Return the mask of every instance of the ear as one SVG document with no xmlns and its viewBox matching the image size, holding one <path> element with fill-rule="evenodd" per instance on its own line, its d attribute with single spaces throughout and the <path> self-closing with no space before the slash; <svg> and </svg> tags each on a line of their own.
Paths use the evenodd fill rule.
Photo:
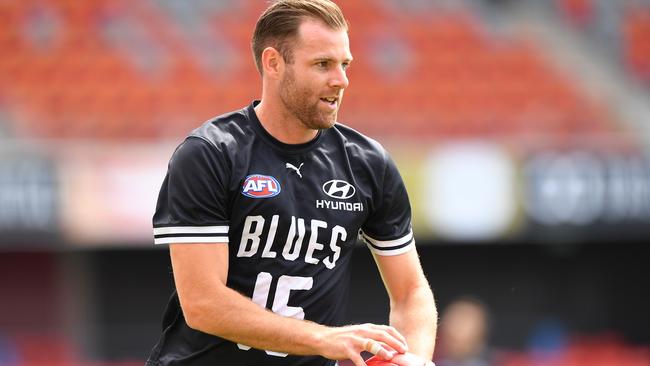
<svg viewBox="0 0 650 366">
<path fill-rule="evenodd" d="M 280 53 L 276 49 L 272 47 L 268 47 L 263 50 L 261 57 L 261 62 L 263 70 L 263 74 L 272 78 L 277 78 L 281 73 L 284 68 L 284 60 Z"/>
</svg>

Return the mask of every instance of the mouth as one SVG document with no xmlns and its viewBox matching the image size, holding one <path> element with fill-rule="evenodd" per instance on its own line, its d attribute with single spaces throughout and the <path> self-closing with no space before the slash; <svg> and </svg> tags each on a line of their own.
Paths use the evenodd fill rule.
<svg viewBox="0 0 650 366">
<path fill-rule="evenodd" d="M 337 106 L 339 102 L 339 97 L 337 96 L 331 96 L 329 97 L 324 97 L 320 98 L 320 101 L 324 103 L 330 108 L 335 109 Z"/>
</svg>

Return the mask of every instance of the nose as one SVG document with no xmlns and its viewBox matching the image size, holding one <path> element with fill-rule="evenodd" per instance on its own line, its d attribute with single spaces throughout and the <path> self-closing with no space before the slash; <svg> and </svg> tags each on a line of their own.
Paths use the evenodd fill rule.
<svg viewBox="0 0 650 366">
<path fill-rule="evenodd" d="M 346 71 L 342 66 L 335 68 L 335 69 L 330 79 L 329 86 L 333 88 L 341 89 L 345 89 L 349 85 L 349 81 L 346 72 Z"/>
</svg>

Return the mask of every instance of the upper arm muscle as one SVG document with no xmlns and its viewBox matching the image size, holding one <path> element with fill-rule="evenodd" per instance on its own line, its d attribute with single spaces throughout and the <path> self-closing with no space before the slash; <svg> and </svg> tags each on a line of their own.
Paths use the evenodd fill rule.
<svg viewBox="0 0 650 366">
<path fill-rule="evenodd" d="M 412 289 L 424 285 L 428 285 L 423 273 L 416 248 L 405 253 L 393 256 L 384 256 L 373 254 L 391 301 L 398 301 L 408 296 Z"/>
<path fill-rule="evenodd" d="M 226 284 L 228 269 L 228 244 L 170 244 L 170 253 L 176 287 L 182 307 L 184 308 L 194 302 L 213 294 Z"/>
</svg>

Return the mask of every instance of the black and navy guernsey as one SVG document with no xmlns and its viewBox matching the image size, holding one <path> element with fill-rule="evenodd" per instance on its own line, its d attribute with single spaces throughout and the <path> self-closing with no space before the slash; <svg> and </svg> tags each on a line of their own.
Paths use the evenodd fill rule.
<svg viewBox="0 0 650 366">
<path fill-rule="evenodd" d="M 249 297 L 256 303 L 281 315 L 333 326 L 342 325 L 348 289 L 350 256 L 359 236 L 374 254 L 387 256 L 405 253 L 414 247 L 409 199 L 399 172 L 384 148 L 377 142 L 342 124 L 320 131 L 314 139 L 304 144 L 287 145 L 273 138 L 261 125 L 255 113 L 254 102 L 246 108 L 217 117 L 193 131 L 175 151 L 169 163 L 168 171 L 161 188 L 153 221 L 155 244 L 184 243 L 212 243 L 229 246 L 229 266 L 227 286 Z M 273 366 L 277 365 L 330 366 L 336 363 L 318 356 L 302 357 L 255 349 L 189 328 L 183 317 L 178 298 L 174 292 L 165 311 L 161 338 L 152 351 L 147 365 Z"/>
</svg>

